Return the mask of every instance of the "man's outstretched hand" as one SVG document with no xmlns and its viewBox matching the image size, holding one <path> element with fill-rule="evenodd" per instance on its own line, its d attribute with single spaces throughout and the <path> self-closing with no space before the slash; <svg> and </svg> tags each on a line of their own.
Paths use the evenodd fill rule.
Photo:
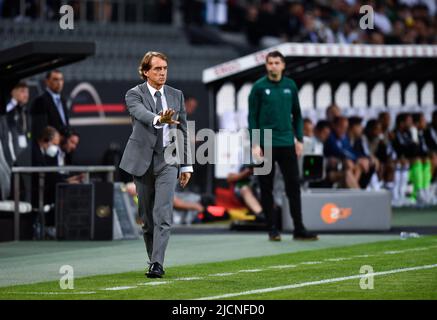
<svg viewBox="0 0 437 320">
<path fill-rule="evenodd" d="M 180 122 L 176 120 L 173 120 L 172 117 L 176 112 L 174 109 L 167 109 L 164 111 L 159 113 L 160 116 L 159 121 L 162 124 L 179 124 Z"/>
</svg>

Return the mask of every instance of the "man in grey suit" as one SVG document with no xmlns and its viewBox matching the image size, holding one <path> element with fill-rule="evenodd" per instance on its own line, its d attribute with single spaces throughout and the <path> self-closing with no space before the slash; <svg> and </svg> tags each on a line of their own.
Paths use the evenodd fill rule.
<svg viewBox="0 0 437 320">
<path fill-rule="evenodd" d="M 119 167 L 132 175 L 137 189 L 139 204 L 139 214 L 143 220 L 144 239 L 148 256 L 150 261 L 148 270 L 145 275 L 149 278 L 161 278 L 165 273 L 163 268 L 165 251 L 169 240 L 174 191 L 178 175 L 180 186 L 185 187 L 191 177 L 192 169 L 188 147 L 186 114 L 182 92 L 165 84 L 167 77 L 167 58 L 164 54 L 157 52 L 147 52 L 140 63 L 139 74 L 145 82 L 129 90 L 125 97 L 127 109 L 132 118 L 133 131 L 128 141 L 122 158 Z M 177 161 L 170 161 L 168 149 L 177 150 Z M 175 136 L 173 129 L 177 129 L 179 134 Z M 176 114 L 177 119 L 172 118 Z"/>
</svg>

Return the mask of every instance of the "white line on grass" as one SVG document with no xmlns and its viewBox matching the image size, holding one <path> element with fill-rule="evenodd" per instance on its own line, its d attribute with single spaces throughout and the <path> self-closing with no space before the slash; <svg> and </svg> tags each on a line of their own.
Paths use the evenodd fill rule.
<svg viewBox="0 0 437 320">
<path fill-rule="evenodd" d="M 264 269 L 246 269 L 248 270 L 243 270 L 237 271 L 240 273 L 252 273 L 264 271 Z"/>
<path fill-rule="evenodd" d="M 187 277 L 183 278 L 177 278 L 173 280 L 180 281 L 186 281 L 199 280 L 203 280 L 203 278 L 201 277 Z"/>
<path fill-rule="evenodd" d="M 217 277 L 231 276 L 239 273 L 246 272 L 246 273 L 267 271 L 265 270 L 270 269 L 278 269 L 295 268 L 298 264 L 305 265 L 310 265 L 323 263 L 320 261 L 306 261 L 293 265 L 282 265 L 270 266 L 265 269 L 254 269 L 240 270 L 236 272 L 219 273 L 207 275 L 207 276 L 212 277 L 216 276 Z M 394 254 L 412 251 L 421 251 L 428 250 L 432 248 L 437 248 L 437 246 L 429 246 L 427 247 L 420 247 L 401 250 L 386 251 L 379 254 L 371 254 L 357 255 L 346 258 L 342 257 L 335 258 L 323 259 L 323 261 L 335 262 L 341 261 L 350 260 L 354 258 L 358 258 L 374 256 L 378 256 L 382 254 Z M 95 291 L 90 291 L 86 292 L 8 292 L 14 294 L 44 295 L 51 295 L 74 294 L 78 295 L 85 294 L 95 294 Z M 137 286 L 118 286 L 120 287 L 104 288 L 98 290 L 107 291 L 116 291 L 127 290 L 137 288 Z M 153 282 L 138 283 L 137 285 L 148 286 L 155 286 L 172 283 L 174 281 L 155 281 Z M 185 278 L 178 278 L 173 280 L 187 281 L 198 280 L 205 279 L 201 277 L 187 277 Z"/>
<path fill-rule="evenodd" d="M 301 262 L 300 264 L 305 265 L 311 265 L 320 264 L 323 262 L 319 261 L 309 261 L 305 262 Z"/>
<path fill-rule="evenodd" d="M 296 265 L 278 265 L 274 266 L 270 266 L 267 268 L 272 269 L 279 269 L 294 268 L 298 266 Z"/>
<path fill-rule="evenodd" d="M 388 251 L 382 252 L 385 254 L 397 254 L 402 252 L 403 251 L 398 251 L 394 250 L 392 251 Z"/>
<path fill-rule="evenodd" d="M 215 273 L 217 274 L 212 274 L 208 276 L 214 276 L 221 277 L 226 276 L 235 275 L 235 273 Z"/>
<path fill-rule="evenodd" d="M 324 259 L 324 261 L 334 262 L 343 261 L 349 260 L 352 258 L 339 257 L 337 258 L 332 258 Z"/>
<path fill-rule="evenodd" d="M 166 284 L 170 283 L 172 281 L 154 281 L 152 282 L 138 283 L 138 285 L 151 286 L 155 286 L 159 285 Z"/>
<path fill-rule="evenodd" d="M 82 295 L 93 294 L 97 293 L 95 291 L 79 292 L 71 292 L 65 291 L 67 292 L 8 292 L 6 293 L 12 294 L 31 295 Z"/>
<path fill-rule="evenodd" d="M 362 255 L 356 255 L 351 257 L 356 258 L 367 258 L 375 255 L 364 254 Z"/>
<path fill-rule="evenodd" d="M 351 276 L 327 279 L 317 281 L 307 282 L 275 287 L 260 289 L 246 291 L 215 296 L 205 297 L 197 299 L 195 300 L 214 300 L 219 299 L 230 298 L 239 296 L 255 294 L 264 293 L 283 290 L 299 288 L 309 286 L 338 282 L 350 280 L 365 277 L 375 276 L 379 276 L 397 273 L 404 272 L 427 269 L 436 268 L 437 264 L 430 265 L 426 265 L 407 268 L 397 269 L 373 273 L 355 275 Z"/>
<path fill-rule="evenodd" d="M 101 289 L 101 290 L 108 291 L 116 291 L 132 289 L 137 288 L 137 286 L 119 286 L 117 287 L 113 287 Z"/>
</svg>

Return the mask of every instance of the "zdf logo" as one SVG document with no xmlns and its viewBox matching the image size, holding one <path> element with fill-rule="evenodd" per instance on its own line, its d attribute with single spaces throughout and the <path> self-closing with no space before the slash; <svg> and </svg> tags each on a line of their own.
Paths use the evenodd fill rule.
<svg viewBox="0 0 437 320">
<path fill-rule="evenodd" d="M 321 217 L 323 221 L 327 224 L 331 224 L 335 223 L 339 220 L 348 218 L 351 214 L 353 209 L 349 208 L 342 208 L 338 207 L 335 203 L 327 203 L 322 207 L 321 212 Z"/>
<path fill-rule="evenodd" d="M 68 265 L 64 265 L 60 267 L 59 272 L 59 273 L 64 275 L 59 279 L 59 285 L 62 290 L 70 289 L 74 289 L 74 270 L 72 266 Z"/>
</svg>

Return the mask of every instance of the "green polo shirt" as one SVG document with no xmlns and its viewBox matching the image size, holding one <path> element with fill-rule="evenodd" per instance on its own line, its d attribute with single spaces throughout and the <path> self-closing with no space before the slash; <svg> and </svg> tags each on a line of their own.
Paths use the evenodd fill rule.
<svg viewBox="0 0 437 320">
<path fill-rule="evenodd" d="M 250 132 L 254 129 L 261 129 L 261 145 L 264 145 L 263 136 L 263 129 L 272 129 L 272 146 L 294 146 L 294 136 L 299 141 L 303 142 L 303 122 L 298 97 L 298 91 L 295 82 L 291 79 L 283 76 L 279 82 L 270 81 L 267 75 L 255 82 L 249 96 L 249 115 L 248 119 Z M 252 133 L 250 138 L 252 139 Z"/>
</svg>

